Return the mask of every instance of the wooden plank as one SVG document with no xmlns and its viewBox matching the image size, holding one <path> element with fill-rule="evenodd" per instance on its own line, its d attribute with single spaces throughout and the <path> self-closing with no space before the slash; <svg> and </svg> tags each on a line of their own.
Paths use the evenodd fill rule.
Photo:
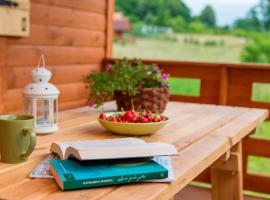
<svg viewBox="0 0 270 200">
<path fill-rule="evenodd" d="M 52 6 L 44 4 L 32 3 L 31 6 L 31 10 L 30 19 L 32 24 L 45 25 L 49 25 L 65 27 L 69 27 L 83 29 L 95 30 L 99 30 L 104 31 L 106 27 L 106 23 L 105 15 L 103 14 L 94 13 L 86 11 L 79 10 L 54 6 Z"/>
<path fill-rule="evenodd" d="M 82 82 L 84 77 L 94 70 L 99 72 L 100 66 L 101 65 L 95 64 L 79 64 L 75 65 L 57 65 L 52 67 L 48 67 L 48 69 L 52 71 L 53 76 L 51 82 L 54 84 L 64 84 L 71 83 Z M 32 82 L 31 77 L 31 72 L 33 69 L 33 67 L 11 67 L 7 68 L 7 83 L 8 89 L 13 89 L 25 87 L 28 84 Z"/>
<path fill-rule="evenodd" d="M 77 64 L 101 64 L 102 60 L 105 55 L 104 48 L 84 47 L 58 46 L 37 46 L 15 45 L 11 45 L 7 47 L 6 52 L 7 52 L 6 63 L 9 66 L 28 66 L 33 67 L 37 66 L 38 61 L 41 53 L 43 53 L 45 57 L 46 63 L 47 66 L 54 65 Z"/>
<path fill-rule="evenodd" d="M 86 103 L 87 95 L 88 97 L 88 92 L 85 87 L 85 83 L 67 83 L 69 84 L 65 84 L 57 85 L 57 86 L 60 91 L 59 102 L 60 104 L 66 102 L 70 101 L 71 102 L 79 100 L 81 100 L 80 103 L 83 99 Z M 23 101 L 22 90 L 20 89 L 12 89 L 7 91 L 4 97 L 4 105 L 6 113 L 7 111 L 11 112 L 21 110 L 23 109 Z M 70 108 L 70 106 L 67 107 Z"/>
<path fill-rule="evenodd" d="M 29 45 L 56 45 L 78 46 L 101 47 L 105 47 L 105 32 L 103 31 L 78 29 L 65 27 L 50 26 L 40 25 L 36 25 L 32 24 L 30 28 L 31 33 L 29 37 L 21 38 L 16 38 L 12 37 L 7 39 L 7 44 L 20 45 L 18 44 Z"/>
<path fill-rule="evenodd" d="M 77 9 L 83 10 L 91 12 L 95 12 L 103 14 L 105 14 L 106 6 L 106 0 L 80 0 L 80 2 L 79 3 L 75 1 L 65 0 L 56 0 L 58 1 L 50 0 L 32 0 L 32 2 L 36 3 L 40 3 L 48 5 L 56 6 L 60 7 L 64 7 L 68 8 Z"/>
<path fill-rule="evenodd" d="M 111 58 L 113 54 L 112 55 L 113 45 L 113 38 L 114 30 L 113 23 L 114 5 L 114 0 L 107 0 L 107 6 L 106 15 L 107 13 L 106 20 L 106 54 L 106 58 Z"/>
<path fill-rule="evenodd" d="M 268 71 L 270 67 L 270 65 L 269 64 L 257 63 L 232 63 L 212 62 L 203 62 L 197 61 L 177 60 L 164 60 L 160 59 L 156 60 L 150 59 L 144 59 L 144 62 L 149 64 L 151 63 L 155 63 L 160 65 L 161 66 L 168 65 L 176 67 L 180 67 L 184 66 L 193 67 L 195 66 L 203 68 L 207 67 L 216 68 L 220 68 L 224 66 L 229 68 L 232 69 L 251 69 L 264 70 Z M 108 63 L 114 62 L 114 58 L 110 58 L 105 61 Z"/>
<path fill-rule="evenodd" d="M 195 186 L 191 184 L 192 185 L 189 185 L 182 190 L 175 196 L 175 200 L 211 200 L 211 193 L 209 189 L 201 187 Z M 244 200 L 262 200 L 262 198 L 245 195 Z"/>
<path fill-rule="evenodd" d="M 270 187 L 269 189 L 270 180 L 269 176 L 263 176 L 252 174 L 248 174 L 244 176 L 244 187 L 246 190 L 255 191 L 268 194 L 270 193 Z"/>
<path fill-rule="evenodd" d="M 255 124 L 257 125 L 262 123 L 268 116 L 268 112 L 267 110 L 255 109 L 251 109 L 250 111 L 244 114 L 238 118 L 233 122 L 235 127 L 239 127 L 239 132 L 230 132 L 230 130 L 229 129 L 227 133 L 220 133 L 221 135 L 225 134 L 228 138 L 233 146 L 234 145 L 237 143 L 237 142 L 242 140 L 246 135 L 246 134 L 241 133 L 240 128 L 244 123 L 246 126 L 246 131 L 250 133 L 257 127 L 253 125 Z"/>
<path fill-rule="evenodd" d="M 258 138 L 249 137 L 244 140 L 243 141 L 243 150 L 246 154 L 251 155 L 266 157 L 270 157 L 270 151 L 267 151 L 270 145 L 270 141 Z"/>
<path fill-rule="evenodd" d="M 241 142 L 237 144 L 228 152 L 228 158 L 226 158 L 227 154 L 219 159 L 212 165 L 211 170 L 212 195 L 212 200 L 243 200 L 243 183 L 242 160 L 242 149 Z"/>
</svg>

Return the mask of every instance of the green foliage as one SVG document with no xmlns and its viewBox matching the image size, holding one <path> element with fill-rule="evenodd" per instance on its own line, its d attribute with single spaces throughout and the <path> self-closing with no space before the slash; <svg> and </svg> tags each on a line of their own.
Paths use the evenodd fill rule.
<svg viewBox="0 0 270 200">
<path fill-rule="evenodd" d="M 173 18 L 182 17 L 185 22 L 189 22 L 191 19 L 190 9 L 181 1 L 177 0 L 158 0 L 154 1 L 142 0 L 116 0 L 116 10 L 124 13 L 124 15 L 128 16 L 133 23 L 142 22 L 149 24 L 163 26 L 169 26 L 168 22 Z M 176 20 L 179 22 L 179 19 Z"/>
<path fill-rule="evenodd" d="M 185 32 L 187 27 L 187 24 L 183 17 L 179 16 L 178 16 L 174 18 L 170 18 L 168 21 L 168 25 L 173 28 L 174 31 L 177 32 Z"/>
<path fill-rule="evenodd" d="M 147 65 L 143 64 L 141 60 L 135 59 L 131 61 L 126 59 L 118 60 L 112 65 L 108 65 L 106 71 L 98 72 L 92 72 L 85 78 L 85 82 L 90 91 L 89 101 L 95 102 L 97 107 L 101 106 L 106 99 L 113 97 L 115 92 L 119 91 L 130 96 L 134 96 L 137 92 L 137 88 L 144 87 L 142 88 L 168 87 L 168 78 L 166 74 L 162 74 L 160 69 L 154 65 Z"/>
<path fill-rule="evenodd" d="M 189 25 L 189 30 L 192 32 L 197 33 L 201 33 L 205 31 L 206 29 L 204 25 L 201 21 L 194 21 L 195 22 L 191 22 Z"/>
<path fill-rule="evenodd" d="M 216 18 L 214 10 L 210 5 L 207 5 L 202 11 L 200 16 L 199 17 L 199 18 L 203 24 L 207 27 L 214 28 L 216 25 Z"/>
<path fill-rule="evenodd" d="M 251 40 L 244 48 L 241 54 L 241 60 L 245 62 L 253 62 L 266 63 L 270 63 L 270 41 L 269 34 L 265 35 L 265 34 L 261 35 L 258 35 L 254 36 Z"/>
</svg>

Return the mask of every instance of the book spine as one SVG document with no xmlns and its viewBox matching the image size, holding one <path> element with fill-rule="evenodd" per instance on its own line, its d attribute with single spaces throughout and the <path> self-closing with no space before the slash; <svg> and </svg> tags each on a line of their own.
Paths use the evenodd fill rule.
<svg viewBox="0 0 270 200">
<path fill-rule="evenodd" d="M 137 174 L 121 176 L 113 177 L 109 177 L 97 179 L 76 180 L 71 181 L 67 181 L 63 183 L 63 189 L 66 190 L 78 189 L 83 188 L 87 188 L 104 186 L 121 184 L 132 183 L 140 182 L 142 181 L 156 179 L 162 179 L 168 177 L 168 173 L 169 172 L 166 171 L 162 172 L 156 172 L 144 174 Z"/>
</svg>

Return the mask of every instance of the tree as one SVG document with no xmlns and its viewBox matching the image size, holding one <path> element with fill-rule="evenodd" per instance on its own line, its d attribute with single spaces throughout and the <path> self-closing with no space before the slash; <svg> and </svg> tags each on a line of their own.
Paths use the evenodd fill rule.
<svg viewBox="0 0 270 200">
<path fill-rule="evenodd" d="M 266 63 L 270 63 L 270 42 L 269 35 L 268 35 L 262 34 L 264 35 L 258 35 L 253 37 L 251 41 L 245 46 L 241 53 L 241 60 L 244 62 L 249 62 Z"/>
<path fill-rule="evenodd" d="M 168 26 L 170 19 L 180 16 L 181 17 L 187 22 L 191 22 L 191 14 L 190 10 L 182 1 L 178 0 L 116 0 L 116 10 L 124 13 L 124 15 L 128 16 L 133 23 L 136 22 L 142 22 L 151 23 L 154 25 Z"/>
<path fill-rule="evenodd" d="M 200 33 L 204 31 L 205 31 L 205 27 L 203 23 L 200 21 L 194 21 L 189 24 L 189 29 L 191 32 Z"/>
<path fill-rule="evenodd" d="M 210 5 L 207 5 L 202 11 L 199 17 L 199 18 L 206 27 L 213 28 L 216 26 L 216 18 L 214 10 Z"/>
<path fill-rule="evenodd" d="M 246 18 L 237 19 L 234 24 L 235 29 L 236 28 L 239 28 L 247 30 L 266 31 L 270 31 L 270 0 L 261 0 L 258 5 L 257 5 L 252 8 L 251 8 L 246 17 Z"/>
<path fill-rule="evenodd" d="M 173 28 L 174 31 L 177 32 L 182 32 L 186 31 L 187 25 L 186 21 L 182 18 L 184 17 L 178 16 L 174 18 L 172 18 L 168 21 L 168 25 Z"/>
</svg>

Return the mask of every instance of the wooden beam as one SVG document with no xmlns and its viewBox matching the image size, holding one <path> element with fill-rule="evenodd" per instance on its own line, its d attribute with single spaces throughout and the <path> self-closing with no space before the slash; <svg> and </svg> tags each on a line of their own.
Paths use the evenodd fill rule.
<svg viewBox="0 0 270 200">
<path fill-rule="evenodd" d="M 243 182 L 242 159 L 242 149 L 241 142 L 236 145 L 227 153 L 213 164 L 211 168 L 212 195 L 212 200 L 243 200 Z"/>
<path fill-rule="evenodd" d="M 105 58 L 112 58 L 113 42 L 113 36 L 114 32 L 113 23 L 114 5 L 114 0 L 107 0 L 107 10 L 106 27 L 106 49 Z"/>
</svg>

